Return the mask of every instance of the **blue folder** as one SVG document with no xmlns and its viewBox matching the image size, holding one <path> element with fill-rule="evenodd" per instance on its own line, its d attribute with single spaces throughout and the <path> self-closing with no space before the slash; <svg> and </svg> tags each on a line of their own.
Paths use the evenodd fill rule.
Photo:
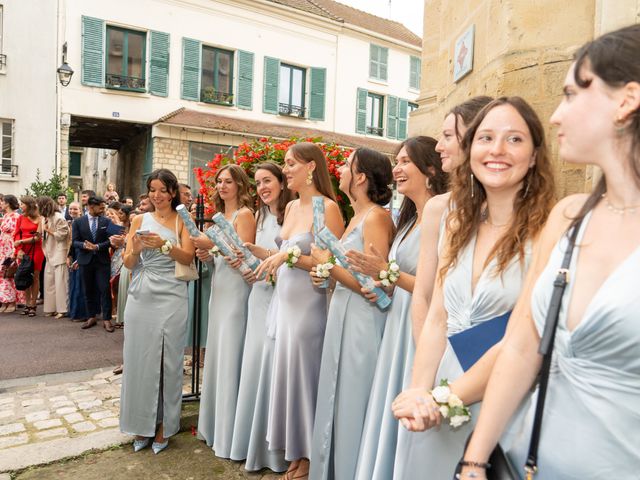
<svg viewBox="0 0 640 480">
<path fill-rule="evenodd" d="M 510 311 L 502 315 L 474 326 L 464 331 L 450 336 L 448 339 L 458 359 L 461 366 L 465 372 L 475 364 L 485 352 L 503 338 L 511 312 Z"/>
<path fill-rule="evenodd" d="M 125 227 L 123 226 L 117 225 L 113 223 L 110 223 L 107 227 L 106 232 L 108 236 L 116 235 L 120 235 L 124 233 L 125 231 Z"/>
</svg>

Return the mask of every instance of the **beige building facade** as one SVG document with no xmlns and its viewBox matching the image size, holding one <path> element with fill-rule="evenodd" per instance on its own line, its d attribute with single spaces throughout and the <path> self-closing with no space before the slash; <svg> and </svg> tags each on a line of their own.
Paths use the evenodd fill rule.
<svg viewBox="0 0 640 480">
<path fill-rule="evenodd" d="M 548 145 L 553 156 L 559 197 L 591 188 L 594 172 L 589 168 L 564 162 L 558 158 L 554 129 L 549 125 L 548 120 L 561 99 L 563 81 L 572 60 L 573 52 L 584 43 L 605 32 L 640 21 L 640 3 L 636 0 L 499 0 L 425 0 L 421 87 L 421 93 L 417 102 L 420 107 L 411 114 L 409 134 L 438 136 L 445 113 L 455 105 L 475 95 L 505 96 L 520 95 L 532 104 L 547 127 Z M 474 31 L 472 71 L 454 83 L 455 46 L 457 39 L 473 25 Z"/>
</svg>

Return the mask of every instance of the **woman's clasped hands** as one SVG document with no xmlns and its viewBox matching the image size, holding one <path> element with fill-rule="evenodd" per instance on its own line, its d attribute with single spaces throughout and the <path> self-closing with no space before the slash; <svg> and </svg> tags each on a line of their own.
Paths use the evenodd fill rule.
<svg viewBox="0 0 640 480">
<path fill-rule="evenodd" d="M 371 254 L 367 254 L 356 250 L 349 250 L 346 254 L 350 269 L 368 276 L 374 279 L 376 287 L 382 288 L 391 296 L 394 286 L 386 287 L 380 282 L 379 277 L 380 272 L 388 268 L 388 263 L 384 256 L 377 250 L 373 244 L 370 244 Z M 361 291 L 364 297 L 371 302 L 374 303 L 378 300 L 378 296 L 367 288 L 363 287 Z"/>
<path fill-rule="evenodd" d="M 440 408 L 434 400 L 431 394 L 424 388 L 408 388 L 398 395 L 393 402 L 391 407 L 394 415 L 407 430 L 413 432 L 424 431 L 440 425 L 442 420 L 442 416 L 440 412 Z"/>
</svg>

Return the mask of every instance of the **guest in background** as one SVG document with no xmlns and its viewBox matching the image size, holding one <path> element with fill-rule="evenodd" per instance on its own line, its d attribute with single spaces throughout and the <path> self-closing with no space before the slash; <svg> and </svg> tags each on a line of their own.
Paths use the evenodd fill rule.
<svg viewBox="0 0 640 480">
<path fill-rule="evenodd" d="M 57 208 L 56 203 L 49 197 L 42 196 L 37 199 L 38 207 L 43 219 L 43 245 L 46 262 L 44 272 L 44 316 L 54 316 L 59 319 L 67 316 L 68 306 L 68 296 L 69 274 L 66 264 L 70 232 L 69 225 Z"/>
<path fill-rule="evenodd" d="M 23 214 L 19 217 L 14 237 L 15 255 L 20 263 L 25 254 L 29 256 L 34 262 L 33 282 L 31 286 L 25 290 L 25 297 L 26 305 L 22 314 L 31 317 L 36 316 L 36 305 L 38 294 L 40 290 L 40 273 L 42 270 L 44 259 L 44 253 L 42 247 L 42 234 L 41 219 L 36 201 L 32 196 L 22 196 L 20 199 L 20 208 Z"/>
<path fill-rule="evenodd" d="M 69 246 L 67 258 L 67 265 L 69 269 L 69 305 L 68 312 L 69 320 L 74 321 L 84 321 L 89 317 L 86 304 L 84 288 L 78 263 L 77 262 L 78 251 L 73 245 L 73 241 Z M 69 213 L 74 223 L 83 216 L 80 203 L 76 202 L 72 202 L 69 206 Z"/>
<path fill-rule="evenodd" d="M 141 194 L 139 197 L 139 202 L 138 209 L 141 213 L 152 212 L 155 210 L 154 207 L 147 194 Z"/>
<path fill-rule="evenodd" d="M 14 238 L 17 225 L 20 215 L 17 210 L 19 209 L 19 204 L 17 198 L 13 195 L 8 194 L 4 196 L 0 204 L 3 214 L 2 221 L 0 225 L 0 263 L 3 267 L 3 273 L 12 262 L 14 257 Z M 0 304 L 1 302 L 0 312 L 13 313 L 16 309 L 16 303 L 24 303 L 24 292 L 15 290 L 15 285 L 13 277 L 6 277 L 3 274 L 0 278 Z"/>
<path fill-rule="evenodd" d="M 115 190 L 115 186 L 112 182 L 107 185 L 107 189 L 103 197 L 106 203 L 116 202 L 119 201 L 119 196 L 117 192 Z"/>
<path fill-rule="evenodd" d="M 56 200 L 58 207 L 59 212 L 61 213 L 63 217 L 66 221 L 71 222 L 71 217 L 68 211 L 67 200 L 67 196 L 63 191 L 57 194 Z"/>
<path fill-rule="evenodd" d="M 133 208 L 134 206 L 133 198 L 129 196 L 125 196 L 127 197 L 124 197 L 124 205 L 128 206 Z"/>
<path fill-rule="evenodd" d="M 96 197 L 96 193 L 92 190 L 83 190 L 81 193 L 81 206 L 83 214 L 83 215 L 87 214 L 88 210 L 88 199 L 91 197 Z"/>
<path fill-rule="evenodd" d="M 89 211 L 86 215 L 75 221 L 72 226 L 73 236 L 73 244 L 77 251 L 77 261 L 80 267 L 81 275 L 85 291 L 85 299 L 89 317 L 82 327 L 84 330 L 97 325 L 96 315 L 102 311 L 103 326 L 107 332 L 113 332 L 114 328 L 111 323 L 111 298 L 109 286 L 110 270 L 110 261 L 109 252 L 110 244 L 108 228 L 112 223 L 109 219 L 104 216 L 105 204 L 101 197 L 90 197 L 88 201 Z"/>
<path fill-rule="evenodd" d="M 180 196 L 180 200 L 183 205 L 189 210 L 193 201 L 193 197 L 190 186 L 181 182 L 179 185 Z"/>
</svg>

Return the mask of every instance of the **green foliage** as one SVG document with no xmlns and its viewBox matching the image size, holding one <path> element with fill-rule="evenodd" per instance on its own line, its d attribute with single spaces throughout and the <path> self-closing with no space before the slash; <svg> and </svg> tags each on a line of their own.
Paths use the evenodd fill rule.
<svg viewBox="0 0 640 480">
<path fill-rule="evenodd" d="M 73 200 L 73 190 L 66 183 L 67 178 L 64 174 L 55 172 L 55 169 L 52 169 L 51 176 L 48 180 L 42 180 L 40 169 L 37 169 L 35 181 L 31 183 L 29 187 L 25 189 L 25 195 L 36 197 L 41 196 L 47 196 L 56 199 L 58 193 L 62 192 L 66 194 L 68 200 Z"/>
</svg>

